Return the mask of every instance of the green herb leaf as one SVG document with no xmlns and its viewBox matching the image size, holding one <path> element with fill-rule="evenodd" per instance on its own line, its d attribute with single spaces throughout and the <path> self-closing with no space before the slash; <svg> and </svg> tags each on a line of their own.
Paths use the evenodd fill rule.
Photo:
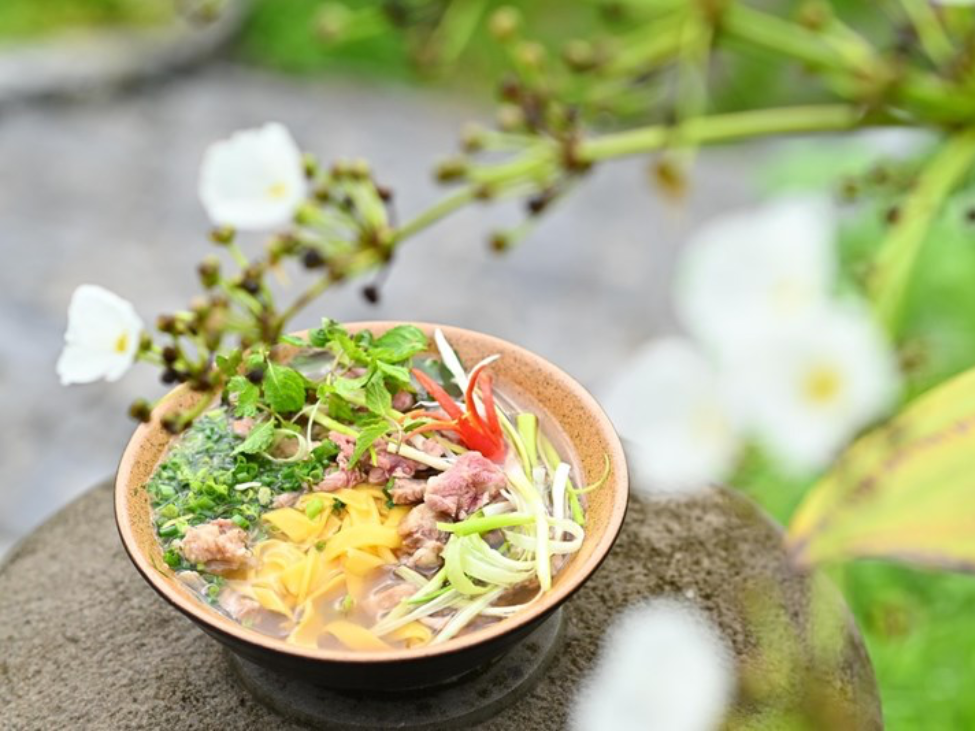
<svg viewBox="0 0 975 731">
<path fill-rule="evenodd" d="M 277 413 L 292 412 L 300 410 L 305 404 L 305 380 L 295 369 L 269 362 L 264 380 L 264 393 L 269 406 Z"/>
<path fill-rule="evenodd" d="M 243 356 L 242 351 L 237 350 L 228 355 L 217 355 L 215 359 L 216 366 L 221 373 L 228 377 L 233 376 L 236 372 L 242 360 Z"/>
<path fill-rule="evenodd" d="M 410 370 L 405 367 L 388 363 L 381 361 L 377 361 L 376 365 L 378 369 L 383 375 L 392 380 L 405 386 L 412 386 Z"/>
<path fill-rule="evenodd" d="M 378 416 L 384 416 L 392 409 L 392 398 L 384 383 L 382 378 L 374 378 L 367 384 L 365 398 L 366 406 L 370 411 Z"/>
<path fill-rule="evenodd" d="M 371 448 L 375 442 L 387 433 L 390 427 L 389 423 L 383 422 L 372 422 L 362 428 L 358 437 L 352 454 L 349 463 L 350 469 L 356 465 L 365 452 Z"/>
<path fill-rule="evenodd" d="M 281 342 L 299 347 L 307 347 L 308 343 L 307 341 L 300 337 L 287 334 L 281 336 L 280 340 Z"/>
<path fill-rule="evenodd" d="M 233 453 L 255 454 L 265 451 L 271 445 L 274 435 L 274 420 L 261 423 L 253 428 L 248 436 L 241 444 L 237 446 Z"/>
<path fill-rule="evenodd" d="M 424 333 L 414 325 L 400 325 L 389 330 L 375 341 L 372 355 L 379 360 L 395 363 L 406 360 L 416 354 L 428 350 L 428 342 Z"/>
<path fill-rule="evenodd" d="M 227 389 L 228 393 L 236 396 L 234 412 L 238 418 L 245 418 L 257 416 L 258 411 L 257 405 L 260 397 L 260 389 L 243 376 L 237 375 L 228 382 Z"/>
</svg>

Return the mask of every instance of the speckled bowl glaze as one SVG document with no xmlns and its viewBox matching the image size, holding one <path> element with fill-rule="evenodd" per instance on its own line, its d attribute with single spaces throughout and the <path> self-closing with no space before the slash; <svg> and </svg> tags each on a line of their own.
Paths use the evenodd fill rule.
<svg viewBox="0 0 975 731">
<path fill-rule="evenodd" d="M 335 688 L 395 691 L 447 682 L 492 661 L 522 639 L 581 587 L 606 557 L 619 534 L 627 507 L 628 483 L 623 450 L 612 425 L 592 396 L 570 376 L 540 357 L 520 347 L 488 335 L 454 327 L 440 326 L 465 365 L 496 353 L 502 356 L 492 367 L 497 390 L 536 412 L 559 430 L 574 453 L 585 484 L 599 478 L 605 468 L 605 454 L 610 458 L 610 474 L 604 486 L 588 496 L 586 536 L 582 547 L 556 575 L 550 591 L 521 613 L 437 646 L 381 652 L 359 652 L 300 648 L 244 627 L 207 606 L 177 580 L 165 563 L 152 524 L 149 498 L 144 486 L 167 450 L 172 437 L 161 427 L 160 416 L 168 410 L 188 407 L 200 396 L 184 386 L 171 391 L 151 422 L 138 427 L 123 454 L 116 478 L 115 499 L 116 518 L 123 545 L 139 572 L 161 596 L 233 652 L 263 666 Z M 369 329 L 378 334 L 400 322 L 363 322 L 347 325 L 351 331 Z M 431 338 L 436 325 L 417 323 Z"/>
</svg>

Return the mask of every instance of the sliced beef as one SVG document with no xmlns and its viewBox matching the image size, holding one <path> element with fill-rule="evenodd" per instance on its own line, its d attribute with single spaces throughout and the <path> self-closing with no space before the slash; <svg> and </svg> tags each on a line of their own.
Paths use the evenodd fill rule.
<svg viewBox="0 0 975 731">
<path fill-rule="evenodd" d="M 406 412 L 412 407 L 415 401 L 414 399 L 414 395 L 408 391 L 400 391 L 392 396 L 392 408 L 401 412 Z"/>
<path fill-rule="evenodd" d="M 271 504 L 272 509 L 278 509 L 292 507 L 298 502 L 303 493 L 298 491 L 292 491 L 279 494 L 273 500 Z"/>
<path fill-rule="evenodd" d="M 404 582 L 398 582 L 376 590 L 365 599 L 362 607 L 375 622 L 405 599 L 413 595 L 417 590 L 415 586 Z"/>
<path fill-rule="evenodd" d="M 254 599 L 244 595 L 232 588 L 226 587 L 218 594 L 217 603 L 230 617 L 237 621 L 242 622 L 256 618 L 262 610 L 261 605 Z"/>
<path fill-rule="evenodd" d="M 373 446 L 376 454 L 376 461 L 373 465 L 368 454 L 362 457 L 355 467 L 350 470 L 349 466 L 355 446 L 355 438 L 334 431 L 329 433 L 329 438 L 341 449 L 337 459 L 339 470 L 348 474 L 350 485 L 340 485 L 343 487 L 366 482 L 373 484 L 384 484 L 391 478 L 411 478 L 418 470 L 425 469 L 425 465 L 387 451 L 387 441 L 382 439 L 376 441 Z M 358 481 L 351 481 L 358 476 Z M 334 478 L 336 483 L 340 478 Z"/>
<path fill-rule="evenodd" d="M 459 520 L 465 518 L 485 505 L 496 497 L 506 482 L 504 473 L 498 466 L 476 451 L 471 451 L 460 456 L 448 470 L 431 478 L 428 482 L 425 497 L 425 504 L 435 511 Z"/>
<path fill-rule="evenodd" d="M 427 484 L 426 480 L 406 478 L 396 478 L 390 492 L 393 502 L 399 505 L 414 505 L 423 502 Z"/>
<path fill-rule="evenodd" d="M 252 430 L 255 422 L 253 418 L 244 418 L 240 419 L 237 419 L 232 422 L 232 431 L 239 436 L 246 438 Z"/>
<path fill-rule="evenodd" d="M 340 469 L 327 473 L 321 482 L 314 486 L 313 490 L 319 492 L 331 492 L 342 489 L 353 487 L 365 482 L 365 476 L 357 469 Z"/>
<path fill-rule="evenodd" d="M 237 569 L 249 561 L 251 555 L 247 547 L 248 537 L 243 530 L 230 520 L 218 519 L 198 526 L 190 527 L 180 542 L 179 549 L 185 559 L 191 563 L 204 566 L 209 573 L 223 573 Z"/>
<path fill-rule="evenodd" d="M 443 517 L 438 515 L 426 504 L 420 504 L 413 508 L 399 524 L 398 531 L 402 539 L 403 550 L 407 554 L 406 563 L 412 566 L 423 569 L 438 567 L 441 561 L 440 557 L 448 537 L 446 533 L 437 529 L 436 522 Z"/>
</svg>

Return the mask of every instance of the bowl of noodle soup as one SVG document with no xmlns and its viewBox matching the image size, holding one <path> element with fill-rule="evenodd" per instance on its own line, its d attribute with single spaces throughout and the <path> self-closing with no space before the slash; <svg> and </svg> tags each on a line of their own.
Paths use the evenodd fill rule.
<svg viewBox="0 0 975 731">
<path fill-rule="evenodd" d="M 583 585 L 606 557 L 620 531 L 627 507 L 628 480 L 622 447 L 611 423 L 591 395 L 567 374 L 534 353 L 492 336 L 455 327 L 366 321 L 336 329 L 334 338 L 367 348 L 407 326 L 426 336 L 430 347 L 402 365 L 414 365 L 408 408 L 385 407 L 400 420 L 399 436 L 391 432 L 364 447 L 363 437 L 375 424 L 340 421 L 324 411 L 331 386 L 312 389 L 317 379 L 360 386 L 376 368 L 345 367 L 340 376 L 305 375 L 310 402 L 286 420 L 263 426 L 262 417 L 238 419 L 244 392 L 212 406 L 185 435 L 175 437 L 161 426 L 165 413 L 197 406 L 201 396 L 184 385 L 173 390 L 154 411 L 153 420 L 138 427 L 123 454 L 116 477 L 115 511 L 122 544 L 141 575 L 165 600 L 234 653 L 257 664 L 335 688 L 401 690 L 446 682 L 492 661 L 525 637 Z M 316 349 L 289 345 L 285 362 L 298 363 Z M 225 457 L 227 478 L 213 483 L 198 478 L 218 468 Z M 173 460 L 181 454 L 195 454 L 197 472 Z M 428 517 L 436 536 L 411 528 Z M 259 459 L 247 453 L 259 440 L 264 451 Z M 296 471 L 304 481 L 298 490 L 290 487 Z M 404 372 L 380 365 L 397 379 Z M 467 497 L 459 488 L 476 487 Z"/>
</svg>

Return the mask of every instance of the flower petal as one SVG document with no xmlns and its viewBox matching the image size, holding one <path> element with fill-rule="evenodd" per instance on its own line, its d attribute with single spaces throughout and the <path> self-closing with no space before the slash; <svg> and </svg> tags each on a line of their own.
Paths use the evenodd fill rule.
<svg viewBox="0 0 975 731">
<path fill-rule="evenodd" d="M 102 379 L 117 381 L 131 366 L 135 358 L 144 326 L 131 303 L 100 286 L 86 284 L 78 287 L 73 294 L 68 313 L 68 325 L 65 337 L 65 347 L 57 363 L 57 372 L 62 384 L 87 383 Z"/>
<path fill-rule="evenodd" d="M 690 492 L 702 489 L 727 477 L 735 462 L 739 448 L 738 436 L 729 415 L 719 377 L 712 365 L 693 344 L 683 339 L 671 338 L 650 342 L 629 360 L 622 371 L 614 377 L 602 400 L 610 416 L 626 442 L 628 459 L 634 471 L 634 487 L 648 492 Z"/>
<path fill-rule="evenodd" d="M 199 196 L 212 222 L 216 225 L 230 226 L 243 230 L 260 230 L 285 225 L 291 221 L 308 192 L 301 152 L 288 130 L 278 123 L 270 123 L 260 128 L 236 132 L 230 138 L 211 145 L 205 153 L 199 178 Z"/>
</svg>

